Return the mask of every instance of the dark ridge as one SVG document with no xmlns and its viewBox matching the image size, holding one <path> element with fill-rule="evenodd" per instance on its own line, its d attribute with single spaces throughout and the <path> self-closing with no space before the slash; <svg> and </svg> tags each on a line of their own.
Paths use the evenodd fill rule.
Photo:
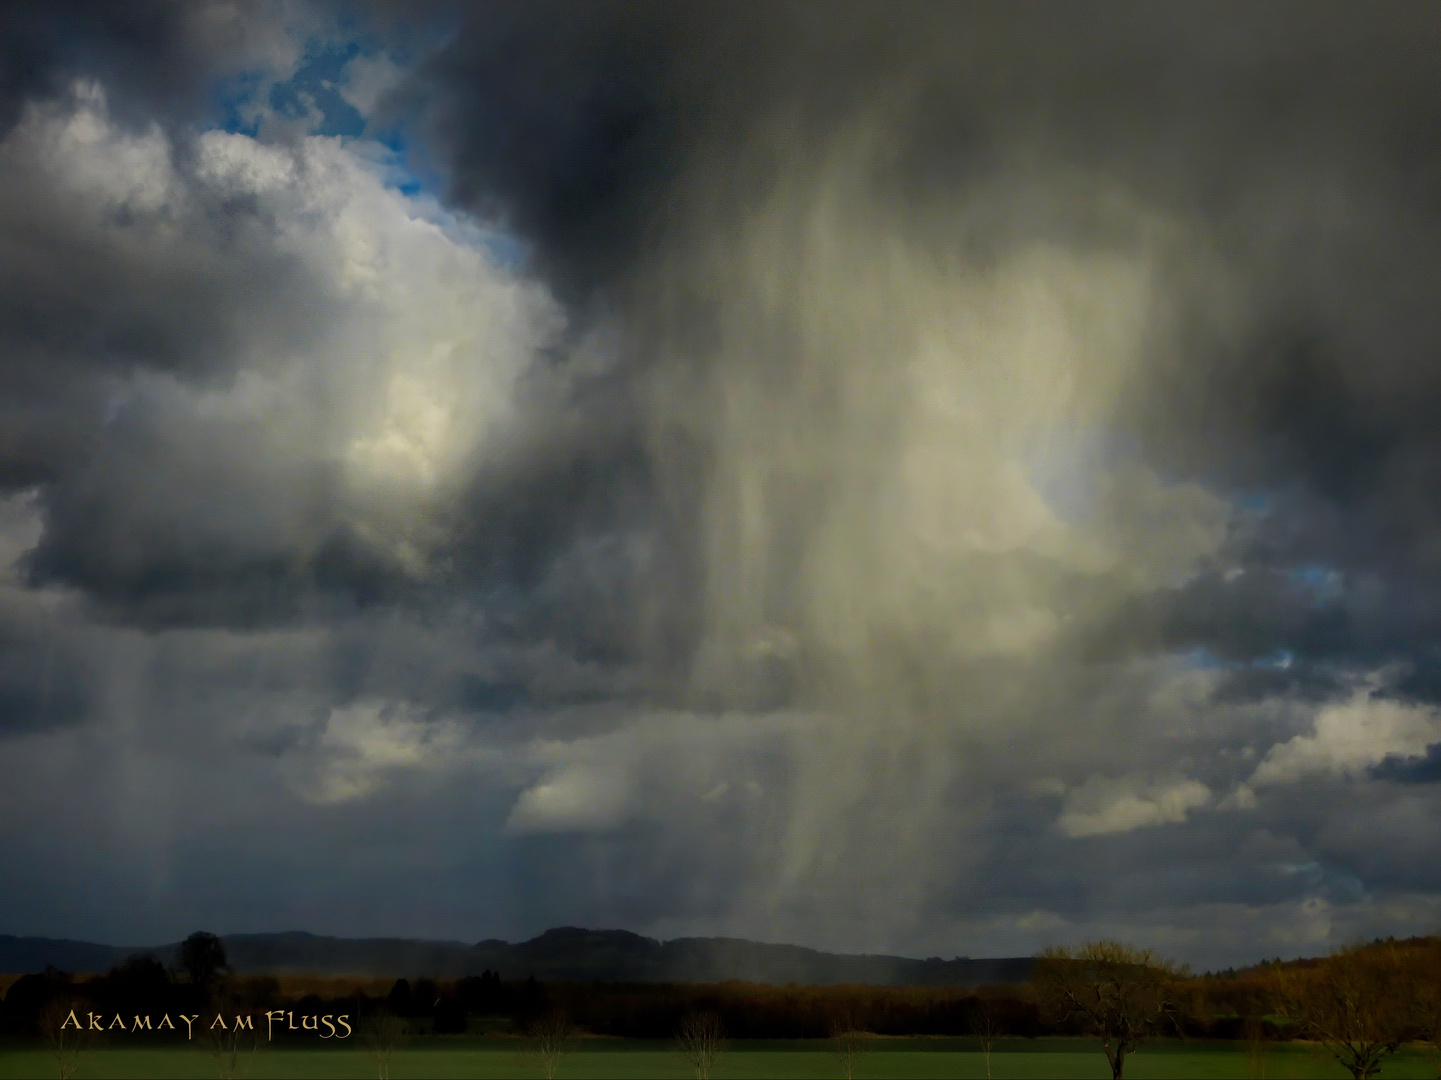
<svg viewBox="0 0 1441 1080">
<path fill-rule="evenodd" d="M 621 930 L 597 931 L 562 926 L 519 944 L 489 939 L 470 946 L 462 942 L 387 938 L 344 939 L 299 932 L 227 935 L 222 938 L 232 970 L 243 973 L 305 973 L 336 975 L 454 978 L 493 970 L 506 979 L 702 983 L 736 980 L 767 984 L 833 985 L 838 984 L 960 986 L 1016 984 L 1028 980 L 1033 961 L 1029 957 L 941 960 L 869 954 L 832 954 L 804 947 L 728 938 L 682 938 L 664 942 Z M 135 953 L 148 953 L 173 966 L 178 955 L 179 943 L 150 947 L 119 947 L 64 940 L 0 935 L 0 972 L 36 972 L 49 965 L 68 971 L 104 972 Z"/>
<path fill-rule="evenodd" d="M 0 935 L 0 970 L 9 973 L 39 972 L 48 965 L 69 972 L 104 972 L 133 954 L 158 951 L 141 948 L 130 949 L 73 940 Z"/>
</svg>

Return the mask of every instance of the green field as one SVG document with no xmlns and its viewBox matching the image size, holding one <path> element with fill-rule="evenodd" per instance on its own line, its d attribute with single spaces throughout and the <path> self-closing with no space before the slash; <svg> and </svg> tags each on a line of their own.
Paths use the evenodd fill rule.
<svg viewBox="0 0 1441 1080">
<path fill-rule="evenodd" d="M 1264 1077 L 1268 1080 L 1349 1075 L 1312 1047 L 1293 1044 L 1273 1046 L 1259 1062 L 1251 1060 L 1243 1045 L 1221 1042 L 1153 1043 L 1128 1060 L 1126 1075 L 1134 1079 Z M 429 1039 L 397 1051 L 391 1063 L 392 1078 L 539 1077 L 539 1065 L 526 1059 L 509 1039 Z M 973 1040 L 888 1039 L 860 1061 L 857 1078 L 910 1078 L 985 1077 L 985 1063 Z M 559 1078 L 679 1078 L 693 1075 L 667 1042 L 586 1039 L 560 1063 Z M 999 1043 L 990 1060 L 994 1078 L 1110 1078 L 1106 1061 L 1096 1045 L 1073 1039 L 1042 1039 Z M 732 1046 L 713 1075 L 719 1078 L 837 1078 L 841 1072 L 825 1041 L 739 1041 Z M 78 1078 L 208 1078 L 218 1076 L 216 1063 L 201 1051 L 180 1047 L 109 1047 L 90 1050 L 82 1060 Z M 274 1078 L 364 1078 L 377 1076 L 375 1066 L 360 1049 L 283 1049 L 263 1046 L 237 1074 L 251 1080 Z M 0 1045 L 0 1079 L 57 1076 L 55 1062 L 39 1045 Z M 1436 1078 L 1435 1052 L 1409 1051 L 1387 1061 L 1382 1077 Z"/>
</svg>

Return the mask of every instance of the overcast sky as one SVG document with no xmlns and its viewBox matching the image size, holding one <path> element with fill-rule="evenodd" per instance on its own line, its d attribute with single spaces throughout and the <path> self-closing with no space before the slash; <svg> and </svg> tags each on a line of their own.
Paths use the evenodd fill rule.
<svg viewBox="0 0 1441 1080">
<path fill-rule="evenodd" d="M 1441 8 L 1423 4 L 865 5 L 144 3 L 0 6 L 0 867 L 0 931 L 146 945 L 206 930 L 519 939 L 562 924 L 671 936 L 724 934 L 852 951 L 985 957 L 1115 935 L 1203 967 L 1322 952 L 1354 938 L 1441 930 Z"/>
</svg>

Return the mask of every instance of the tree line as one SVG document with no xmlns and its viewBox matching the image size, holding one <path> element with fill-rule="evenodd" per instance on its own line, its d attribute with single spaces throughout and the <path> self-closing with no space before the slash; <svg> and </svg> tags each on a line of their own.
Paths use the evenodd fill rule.
<svg viewBox="0 0 1441 1080">
<path fill-rule="evenodd" d="M 521 1034 L 563 1021 L 564 1030 L 631 1038 L 670 1039 L 705 1017 L 711 1039 L 845 1038 L 858 1047 L 873 1035 L 969 1037 L 990 1045 L 991 1039 L 1067 1035 L 1092 1036 L 1117 1079 L 1123 1076 L 1126 1060 L 1145 1039 L 1172 1036 L 1245 1040 L 1253 1046 L 1301 1037 L 1319 1043 L 1356 1078 L 1375 1076 L 1386 1058 L 1408 1042 L 1435 1041 L 1441 1031 L 1441 940 L 1426 938 L 1358 944 L 1317 960 L 1266 963 L 1244 971 L 1197 976 L 1147 950 L 1107 941 L 1040 953 L 1030 984 L 987 988 L 759 985 L 739 982 L 700 985 L 555 982 L 503 978 L 495 971 L 456 980 L 396 979 L 386 993 L 369 995 L 342 979 L 329 980 L 330 994 L 310 992 L 298 998 L 273 976 L 244 976 L 230 973 L 220 939 L 202 932 L 187 939 L 174 969 L 149 956 L 134 956 L 104 975 L 80 979 L 52 969 L 24 976 L 11 985 L 0 1008 L 0 1032 L 39 1035 L 57 1005 L 82 1003 L 101 1012 L 149 1013 L 215 1009 L 258 1012 L 281 1007 L 309 1013 L 334 1012 L 370 1019 L 373 1031 L 388 1017 L 416 1036 L 443 1036 L 483 1030 Z"/>
</svg>

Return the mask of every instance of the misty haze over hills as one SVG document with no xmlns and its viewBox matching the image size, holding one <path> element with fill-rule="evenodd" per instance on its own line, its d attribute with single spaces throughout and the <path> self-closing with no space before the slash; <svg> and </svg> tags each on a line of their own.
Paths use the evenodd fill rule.
<svg viewBox="0 0 1441 1080">
<path fill-rule="evenodd" d="M 493 969 L 507 979 L 697 983 L 736 980 L 768 984 L 993 985 L 1026 981 L 1033 961 L 1028 957 L 976 959 L 921 959 L 884 955 L 839 955 L 796 946 L 726 938 L 679 938 L 664 942 L 620 930 L 596 931 L 568 927 L 552 929 L 530 940 L 514 944 L 492 938 L 470 946 L 462 942 L 385 938 L 345 939 L 300 932 L 231 935 L 222 937 L 231 966 L 238 973 L 309 973 L 329 975 L 462 977 Z M 179 943 L 148 947 L 123 947 L 68 940 L 0 935 L 0 972 L 39 971 L 49 964 L 63 970 L 103 972 L 136 953 L 152 953 L 171 966 L 178 954 Z"/>
</svg>

